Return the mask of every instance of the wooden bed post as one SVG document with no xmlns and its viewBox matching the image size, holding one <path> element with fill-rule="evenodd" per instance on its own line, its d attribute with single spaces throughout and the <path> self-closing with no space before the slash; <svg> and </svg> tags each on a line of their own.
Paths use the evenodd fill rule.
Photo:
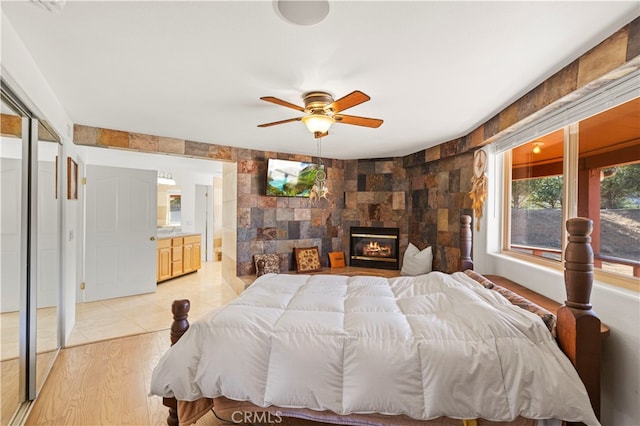
<svg viewBox="0 0 640 426">
<path fill-rule="evenodd" d="M 600 331 L 601 327 L 601 322 L 592 309 L 590 298 L 593 281 L 593 265 L 594 257 L 590 241 L 590 235 L 593 225 L 591 220 L 586 218 L 571 218 L 566 223 L 566 228 L 568 232 L 568 243 L 565 253 L 565 282 L 567 298 L 564 305 L 560 307 L 557 313 L 557 329 L 558 343 L 563 351 L 569 358 L 575 367 L 586 388 L 596 416 L 600 419 L 600 373 L 602 336 Z"/>
<path fill-rule="evenodd" d="M 474 265 L 471 257 L 472 241 L 471 216 L 467 215 L 461 215 L 460 222 L 460 252 L 459 271 L 463 271 L 469 269 L 473 270 Z"/>
<path fill-rule="evenodd" d="M 173 321 L 171 327 L 171 345 L 174 345 L 187 330 L 189 328 L 188 315 L 190 308 L 190 301 L 186 299 L 182 300 L 174 300 L 171 308 L 173 316 Z M 169 408 L 169 414 L 167 418 L 167 424 L 170 426 L 178 426 L 179 424 L 177 408 L 177 399 L 173 398 L 163 398 L 163 405 Z"/>
</svg>

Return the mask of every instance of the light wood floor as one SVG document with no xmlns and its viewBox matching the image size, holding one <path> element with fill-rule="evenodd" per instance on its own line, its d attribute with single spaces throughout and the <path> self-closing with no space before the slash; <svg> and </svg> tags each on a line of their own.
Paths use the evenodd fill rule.
<svg viewBox="0 0 640 426">
<path fill-rule="evenodd" d="M 93 343 L 61 350 L 53 369 L 27 420 L 26 425 L 62 425 L 73 426 L 96 425 L 166 425 L 167 410 L 163 405 L 160 397 L 148 396 L 152 371 L 158 360 L 170 345 L 168 330 Z M 225 424 L 209 413 L 195 424 L 201 426 L 220 426 Z M 299 426 L 318 424 L 313 422 L 299 421 L 288 421 L 281 423 Z"/>
<path fill-rule="evenodd" d="M 1 404 L 0 425 L 7 425 L 20 405 L 19 390 L 19 360 L 16 358 L 0 362 L 0 398 Z M 37 388 L 41 388 L 45 382 L 47 374 L 52 366 L 56 358 L 57 351 L 50 351 L 37 354 L 37 361 L 36 376 Z"/>
<path fill-rule="evenodd" d="M 85 303 L 77 303 L 76 308 L 76 323 L 66 347 L 71 347 L 121 337 L 162 330 L 164 337 L 171 323 L 170 305 L 174 299 L 190 299 L 192 303 L 190 316 L 192 320 L 216 307 L 226 303 L 237 296 L 231 288 L 221 283 L 221 262 L 204 262 L 198 272 L 158 284 L 156 293 Z M 11 315 L 2 315 L 2 344 L 4 353 L 6 339 L 7 346 L 16 349 L 16 354 L 1 362 L 1 381 L 2 412 L 0 416 L 0 424 L 7 424 L 18 405 L 18 373 L 17 342 L 8 341 L 11 333 L 5 333 L 5 326 L 10 327 L 14 326 Z M 56 352 L 47 352 L 38 356 L 38 373 L 45 373 Z M 40 335 L 47 336 L 47 326 L 51 324 L 55 327 L 55 307 L 53 311 L 54 318 L 42 323 L 38 320 L 38 343 L 40 348 Z M 67 353 L 68 349 L 64 349 L 60 352 L 59 359 L 63 360 Z M 47 424 L 92 424 L 83 422 L 77 423 L 59 423 L 54 421 Z M 67 367 L 65 371 L 74 371 L 74 367 Z M 43 320 L 51 315 L 42 315 Z M 54 331 L 49 330 L 49 334 L 55 335 Z M 72 392 L 69 387 L 64 393 Z M 93 377 L 91 370 L 88 377 Z M 39 376 L 38 383 L 43 382 Z"/>
<path fill-rule="evenodd" d="M 38 353 L 51 351 L 57 349 L 58 345 L 57 330 L 57 307 L 37 308 L 36 320 L 37 322 L 37 349 Z M 17 358 L 19 355 L 19 312 L 15 311 L 0 314 L 0 359 L 1 361 Z"/>
</svg>

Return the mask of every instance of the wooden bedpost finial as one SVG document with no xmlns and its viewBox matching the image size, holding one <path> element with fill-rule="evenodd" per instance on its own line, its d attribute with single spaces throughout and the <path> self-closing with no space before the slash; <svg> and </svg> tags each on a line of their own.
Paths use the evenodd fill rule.
<svg viewBox="0 0 640 426">
<path fill-rule="evenodd" d="M 187 319 L 190 308 L 190 301 L 186 299 L 174 300 L 172 304 L 171 309 L 173 316 L 173 321 L 171 327 L 171 331 L 170 335 L 171 339 L 171 345 L 173 345 L 179 340 L 189 327 L 189 323 Z M 179 424 L 177 401 L 174 397 L 163 397 L 163 405 L 169 408 L 169 413 L 167 419 L 168 426 L 178 426 Z"/>
<path fill-rule="evenodd" d="M 594 254 L 590 243 L 591 239 L 590 235 L 593 228 L 593 221 L 587 218 L 573 218 L 566 221 L 566 228 L 568 232 L 568 244 L 565 251 L 565 281 L 567 297 L 565 304 L 570 307 L 574 308 L 587 310 L 591 309 L 590 298 L 593 282 L 593 270 Z"/>
<path fill-rule="evenodd" d="M 600 418 L 600 389 L 601 347 L 602 343 L 601 330 L 601 322 L 591 308 L 590 298 L 593 282 L 593 265 L 594 257 L 592 248 L 590 243 L 593 224 L 589 218 L 571 218 L 566 223 L 566 228 L 568 232 L 568 244 L 565 251 L 565 282 L 567 297 L 565 304 L 558 309 L 557 316 L 557 334 L 558 342 L 564 353 L 568 356 L 583 382 L 587 391 L 596 416 Z"/>
<path fill-rule="evenodd" d="M 190 327 L 187 319 L 190 308 L 190 301 L 186 299 L 181 300 L 174 300 L 171 308 L 173 316 L 173 322 L 171 326 L 171 345 L 175 344 L 178 340 L 186 331 Z"/>
<path fill-rule="evenodd" d="M 461 215 L 460 220 L 460 253 L 459 270 L 462 271 L 469 269 L 473 270 L 473 262 L 471 256 L 472 239 L 471 222 L 471 215 Z"/>
</svg>

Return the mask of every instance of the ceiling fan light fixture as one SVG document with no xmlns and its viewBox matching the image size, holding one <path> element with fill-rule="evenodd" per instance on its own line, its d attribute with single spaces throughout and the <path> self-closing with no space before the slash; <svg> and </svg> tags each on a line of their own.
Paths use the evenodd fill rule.
<svg viewBox="0 0 640 426">
<path fill-rule="evenodd" d="M 327 132 L 335 121 L 333 117 L 323 114 L 312 114 L 305 116 L 301 119 L 309 131 L 315 135 L 319 133 L 321 134 Z"/>
<path fill-rule="evenodd" d="M 334 101 L 333 95 L 327 91 L 315 91 L 305 92 L 302 96 L 304 103 L 304 107 L 296 105 L 278 98 L 271 96 L 266 96 L 259 99 L 305 113 L 305 116 L 292 118 L 269 123 L 259 124 L 258 127 L 268 127 L 276 125 L 299 121 L 303 121 L 310 132 L 317 138 L 327 136 L 329 128 L 335 123 L 354 125 L 372 128 L 378 128 L 384 120 L 365 117 L 346 115 L 341 112 L 345 110 L 361 104 L 371 99 L 369 96 L 358 90 L 356 90 Z"/>
</svg>

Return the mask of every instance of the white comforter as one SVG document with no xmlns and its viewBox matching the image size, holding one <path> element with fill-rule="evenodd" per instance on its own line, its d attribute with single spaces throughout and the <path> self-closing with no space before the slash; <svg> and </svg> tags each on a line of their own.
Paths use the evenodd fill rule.
<svg viewBox="0 0 640 426">
<path fill-rule="evenodd" d="M 352 277 L 329 275 L 264 275 L 233 302 L 194 323 L 181 339 L 162 356 L 152 375 L 151 394 L 191 401 L 199 398 L 224 396 L 230 399 L 248 401 L 259 406 L 304 407 L 316 410 L 330 410 L 338 414 L 367 413 L 405 414 L 416 419 L 443 417 L 511 421 L 519 415 L 533 419 L 556 418 L 593 425 L 599 424 L 593 413 L 584 387 L 572 365 L 558 347 L 539 317 L 512 305 L 496 292 L 486 289 L 463 273 L 447 274 L 434 272 L 423 276 L 387 279 L 367 276 Z"/>
</svg>

